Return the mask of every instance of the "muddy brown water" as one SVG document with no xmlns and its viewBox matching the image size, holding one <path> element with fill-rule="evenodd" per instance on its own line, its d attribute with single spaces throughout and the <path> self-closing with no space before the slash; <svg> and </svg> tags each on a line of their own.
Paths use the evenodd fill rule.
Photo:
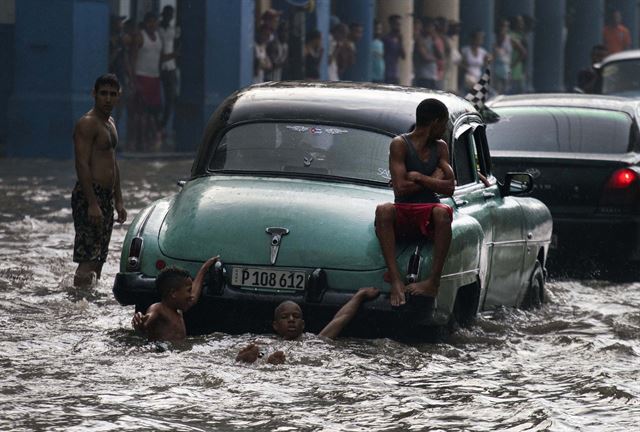
<svg viewBox="0 0 640 432">
<path fill-rule="evenodd" d="M 68 198 L 75 179 L 72 162 L 0 159 L 0 430 L 103 431 L 142 430 L 192 431 L 221 430 L 292 431 L 296 430 L 355 431 L 431 430 L 436 431 L 635 431 L 640 421 L 640 284 L 587 280 L 550 281 L 547 285 L 548 304 L 534 313 L 503 308 L 481 316 L 473 327 L 453 334 L 443 343 L 405 344 L 386 339 L 343 339 L 328 343 L 308 334 L 302 341 L 282 342 L 268 335 L 230 335 L 218 333 L 193 338 L 163 351 L 133 334 L 130 328 L 131 307 L 120 307 L 110 293 L 127 225 L 114 229 L 111 251 L 101 280 L 93 289 L 82 292 L 72 289 L 72 254 L 73 228 Z M 174 181 L 189 174 L 190 160 L 122 160 L 123 189 L 130 219 L 153 200 L 177 190 Z M 287 352 L 288 364 L 239 366 L 234 361 L 237 350 L 256 338 Z"/>
</svg>

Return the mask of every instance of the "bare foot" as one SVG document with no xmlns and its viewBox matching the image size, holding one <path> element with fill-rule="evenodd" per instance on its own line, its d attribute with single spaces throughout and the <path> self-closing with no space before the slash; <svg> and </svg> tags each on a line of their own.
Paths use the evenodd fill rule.
<svg viewBox="0 0 640 432">
<path fill-rule="evenodd" d="M 436 297 L 438 293 L 439 285 L 433 280 L 430 278 L 423 281 L 418 282 L 407 285 L 406 290 L 409 293 L 413 295 Z"/>
<path fill-rule="evenodd" d="M 406 303 L 404 291 L 405 291 L 405 285 L 399 280 L 391 283 L 391 287 L 390 294 L 390 299 L 391 305 L 397 307 L 405 304 Z"/>
<path fill-rule="evenodd" d="M 359 294 L 364 297 L 364 300 L 370 300 L 374 299 L 378 296 L 380 292 L 377 288 L 371 287 L 366 287 L 364 288 L 360 288 L 358 292 L 362 294 Z"/>
</svg>

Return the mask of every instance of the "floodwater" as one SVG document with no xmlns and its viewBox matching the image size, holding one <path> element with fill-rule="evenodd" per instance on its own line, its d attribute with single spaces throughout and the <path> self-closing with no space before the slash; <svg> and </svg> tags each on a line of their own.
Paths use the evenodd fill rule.
<svg viewBox="0 0 640 432">
<path fill-rule="evenodd" d="M 502 309 L 481 317 L 472 328 L 454 333 L 446 342 L 408 345 L 385 339 L 368 340 L 348 339 L 326 342 L 309 335 L 299 342 L 280 342 L 270 336 L 213 334 L 189 338 L 185 344 L 164 351 L 136 336 L 129 327 L 133 308 L 118 306 L 110 292 L 126 227 L 116 227 L 103 277 L 93 289 L 81 293 L 72 288 L 72 252 L 73 230 L 69 200 L 74 178 L 72 162 L 0 160 L 0 430 L 103 431 L 142 430 L 200 431 L 209 430 L 305 431 L 423 431 L 627 431 L 636 430 L 640 421 L 640 283 L 615 283 L 587 280 L 550 281 L 547 285 L 548 304 L 534 312 Z M 177 190 L 174 180 L 189 175 L 190 161 L 121 160 L 124 195 L 130 218 L 153 200 Z M 257 338 L 287 351 L 286 365 L 239 365 L 233 362 L 238 349 Z"/>
</svg>

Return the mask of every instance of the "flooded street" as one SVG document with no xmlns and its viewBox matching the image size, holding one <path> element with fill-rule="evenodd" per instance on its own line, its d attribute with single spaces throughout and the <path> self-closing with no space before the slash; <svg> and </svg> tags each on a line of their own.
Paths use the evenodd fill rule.
<svg viewBox="0 0 640 432">
<path fill-rule="evenodd" d="M 129 322 L 134 308 L 117 305 L 111 290 L 127 225 L 114 227 L 109 257 L 98 285 L 88 293 L 73 290 L 71 192 L 75 179 L 72 161 L 0 160 L 0 431 L 148 430 L 187 431 L 222 430 L 295 431 L 299 430 L 354 431 L 430 430 L 447 431 L 636 431 L 640 420 L 640 283 L 612 283 L 588 280 L 550 281 L 547 285 L 548 304 L 534 312 L 503 309 L 479 318 L 473 328 L 455 333 L 445 343 L 408 345 L 385 339 L 367 340 L 345 339 L 327 343 L 311 335 L 298 342 L 277 341 L 270 336 L 212 334 L 188 339 L 184 345 L 162 352 L 133 333 Z M 151 201 L 178 190 L 174 181 L 188 176 L 191 161 L 121 160 L 122 189 L 130 220 Z M 236 365 L 237 350 L 257 338 L 287 351 L 287 365 Z"/>
</svg>

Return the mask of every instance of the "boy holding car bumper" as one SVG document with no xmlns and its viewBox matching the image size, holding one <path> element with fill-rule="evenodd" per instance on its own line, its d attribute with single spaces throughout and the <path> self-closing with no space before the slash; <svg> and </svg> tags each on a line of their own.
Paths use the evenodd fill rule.
<svg viewBox="0 0 640 432">
<path fill-rule="evenodd" d="M 132 319 L 132 325 L 134 329 L 146 335 L 148 339 L 154 341 L 159 340 L 173 342 L 178 342 L 186 339 L 186 329 L 183 317 L 183 313 L 194 305 L 199 300 L 207 270 L 218 261 L 219 257 L 217 256 L 206 261 L 199 270 L 194 280 L 187 271 L 173 267 L 167 268 L 161 271 L 156 279 L 156 286 L 161 296 L 161 301 L 150 306 L 144 315 L 140 312 L 135 313 Z"/>
<path fill-rule="evenodd" d="M 319 336 L 331 339 L 336 338 L 340 333 L 354 317 L 363 302 L 374 299 L 379 295 L 379 290 L 375 288 L 369 287 L 367 288 L 360 288 L 348 302 L 338 311 L 334 317 L 323 329 L 319 334 Z M 292 301 L 284 301 L 274 310 L 273 328 L 276 333 L 285 340 L 294 340 L 299 338 L 304 332 L 305 324 L 302 311 L 299 305 Z M 260 348 L 258 344 L 252 343 L 240 351 L 235 360 L 247 363 L 253 363 L 259 358 L 264 356 L 264 352 Z M 267 356 L 266 362 L 273 364 L 281 364 L 285 362 L 285 354 L 281 351 L 276 351 Z"/>
</svg>

